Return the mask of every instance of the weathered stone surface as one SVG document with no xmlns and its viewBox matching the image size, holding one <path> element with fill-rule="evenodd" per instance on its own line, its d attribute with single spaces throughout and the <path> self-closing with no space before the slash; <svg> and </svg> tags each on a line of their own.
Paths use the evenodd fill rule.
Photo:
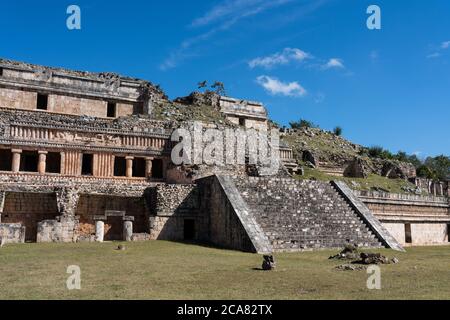
<svg viewBox="0 0 450 320">
<path fill-rule="evenodd" d="M 99 220 L 100 221 L 96 221 L 95 228 L 95 240 L 98 242 L 103 242 L 104 240 L 104 222 Z"/>
<path fill-rule="evenodd" d="M 275 251 L 293 251 L 324 248 L 335 248 L 345 246 L 349 241 L 363 247 L 377 247 L 381 245 L 379 240 L 357 214 L 328 182 L 303 180 L 299 181 L 289 178 L 262 178 L 250 177 L 246 178 L 236 177 L 233 180 L 238 190 L 253 216 L 269 239 Z"/>
<path fill-rule="evenodd" d="M 18 223 L 17 224 L 13 223 L 10 224 L 0 223 L 0 237 L 2 240 L 3 244 L 10 243 L 21 243 L 25 242 L 25 227 Z"/>
<path fill-rule="evenodd" d="M 381 242 L 388 247 L 395 250 L 404 251 L 403 247 L 401 245 L 386 229 L 371 212 L 367 207 L 352 191 L 344 182 L 340 181 L 332 181 L 332 184 L 336 189 L 345 199 L 350 204 L 353 209 L 357 214 L 367 225 L 376 235 Z"/>
<path fill-rule="evenodd" d="M 123 231 L 124 241 L 132 241 L 133 231 L 133 222 L 131 221 L 124 221 L 123 226 Z"/>
<path fill-rule="evenodd" d="M 263 258 L 262 269 L 266 271 L 274 270 L 276 267 L 276 263 L 274 259 L 273 255 L 264 255 Z"/>
</svg>

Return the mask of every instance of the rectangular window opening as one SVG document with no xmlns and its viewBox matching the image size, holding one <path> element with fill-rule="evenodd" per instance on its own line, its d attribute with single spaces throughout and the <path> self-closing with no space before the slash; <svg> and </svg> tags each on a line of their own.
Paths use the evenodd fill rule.
<svg viewBox="0 0 450 320">
<path fill-rule="evenodd" d="M 11 150 L 7 149 L 0 149 L 0 171 L 12 171 L 12 154 Z"/>
<path fill-rule="evenodd" d="M 61 172 L 61 154 L 57 152 L 50 152 L 47 154 L 46 161 L 46 172 L 49 173 L 60 174 Z"/>
<path fill-rule="evenodd" d="M 138 103 L 133 105 L 133 114 L 136 115 L 142 114 L 144 113 L 143 110 L 143 103 Z"/>
<path fill-rule="evenodd" d="M 20 166 L 20 171 L 23 172 L 38 172 L 38 166 L 39 156 L 37 151 L 23 151 L 21 155 Z"/>
<path fill-rule="evenodd" d="M 48 104 L 48 95 L 44 94 L 38 93 L 37 98 L 37 109 L 42 110 L 47 110 Z"/>
<path fill-rule="evenodd" d="M 81 170 L 82 175 L 93 175 L 93 155 L 91 154 L 82 154 L 82 172 Z"/>
<path fill-rule="evenodd" d="M 125 157 L 115 157 L 114 160 L 114 176 L 121 177 L 125 177 L 126 175 L 126 161 Z"/>
<path fill-rule="evenodd" d="M 152 178 L 158 179 L 162 179 L 163 177 L 163 163 L 162 159 L 156 159 L 152 160 Z"/>
<path fill-rule="evenodd" d="M 146 170 L 145 172 L 146 166 L 146 162 L 144 158 L 134 158 L 133 163 L 133 177 L 145 177 L 146 175 Z"/>
<path fill-rule="evenodd" d="M 107 107 L 107 117 L 111 118 L 115 118 L 116 116 L 117 107 L 116 103 L 110 102 L 108 102 Z"/>
</svg>

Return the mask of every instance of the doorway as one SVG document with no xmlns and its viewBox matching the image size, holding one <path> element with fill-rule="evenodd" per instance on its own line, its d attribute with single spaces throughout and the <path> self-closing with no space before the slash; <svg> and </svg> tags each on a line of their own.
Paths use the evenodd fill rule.
<svg viewBox="0 0 450 320">
<path fill-rule="evenodd" d="M 412 243 L 412 237 L 411 228 L 411 224 L 405 224 L 405 243 L 409 244 Z"/>
<path fill-rule="evenodd" d="M 184 240 L 194 240 L 195 238 L 195 220 L 193 219 L 185 219 L 184 222 Z"/>
</svg>

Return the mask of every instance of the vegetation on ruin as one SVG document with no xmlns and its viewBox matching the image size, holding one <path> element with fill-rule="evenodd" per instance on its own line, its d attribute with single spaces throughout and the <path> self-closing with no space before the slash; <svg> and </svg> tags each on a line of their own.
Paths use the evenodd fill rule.
<svg viewBox="0 0 450 320">
<path fill-rule="evenodd" d="M 175 121 L 179 122 L 188 121 L 197 121 L 208 122 L 218 124 L 229 124 L 229 122 L 224 115 L 224 114 L 219 111 L 218 108 L 208 105 L 185 105 L 180 103 L 172 102 L 167 102 L 167 103 L 155 105 L 153 110 L 152 117 L 156 120 Z"/>
<path fill-rule="evenodd" d="M 329 181 L 334 180 L 346 182 L 352 189 L 370 191 L 386 191 L 392 193 L 409 193 L 409 190 L 415 190 L 415 185 L 404 179 L 391 179 L 374 174 L 370 174 L 367 178 L 354 178 L 330 175 L 316 169 L 305 167 L 304 170 L 304 175 L 296 175 L 295 179 L 305 180 L 314 179 L 312 180 Z"/>
<path fill-rule="evenodd" d="M 435 180 L 444 180 L 450 178 L 450 156 L 441 155 L 434 157 L 428 157 L 422 160 L 415 154 L 411 155 L 401 151 L 394 153 L 380 146 L 365 147 L 351 142 L 342 137 L 342 128 L 337 127 L 331 132 L 323 130 L 310 121 L 302 119 L 297 122 L 290 122 L 292 128 L 297 130 L 283 136 L 282 139 L 293 149 L 295 157 L 302 162 L 301 153 L 306 150 L 312 153 L 321 161 L 332 163 L 338 166 L 358 157 L 370 163 L 379 160 L 395 161 L 411 163 L 416 169 L 417 176 Z"/>
<path fill-rule="evenodd" d="M 365 284 L 369 275 L 364 271 L 342 271 L 335 268 L 346 261 L 328 260 L 329 256 L 336 254 L 340 250 L 331 250 L 297 253 L 280 253 L 275 255 L 277 270 L 268 272 L 260 271 L 262 260 L 260 255 L 165 241 L 152 241 L 139 243 L 124 243 L 126 251 L 115 250 L 119 243 L 35 244 L 7 245 L 0 249 L 0 299 L 449 299 L 450 283 L 448 246 L 408 248 L 406 253 L 384 249 L 375 251 L 390 257 L 396 257 L 401 261 L 397 264 L 381 265 L 381 290 L 368 290 Z M 78 265 L 81 269 L 81 290 L 66 290 L 66 281 L 69 276 L 66 272 L 69 265 Z"/>
</svg>

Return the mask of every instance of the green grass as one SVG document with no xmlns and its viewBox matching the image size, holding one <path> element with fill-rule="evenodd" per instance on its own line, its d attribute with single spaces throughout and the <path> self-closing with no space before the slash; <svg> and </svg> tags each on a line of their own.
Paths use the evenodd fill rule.
<svg viewBox="0 0 450 320">
<path fill-rule="evenodd" d="M 370 190 L 373 188 L 381 188 L 388 191 L 392 193 L 405 193 L 407 192 L 401 188 L 404 187 L 408 187 L 414 189 L 415 185 L 406 180 L 402 179 L 392 179 L 384 177 L 374 174 L 370 174 L 366 179 L 362 178 L 353 178 L 336 176 L 330 175 L 320 171 L 320 170 L 304 167 L 305 174 L 301 176 L 295 176 L 295 178 L 300 179 L 309 179 L 313 178 L 322 181 L 326 181 L 337 180 L 346 182 L 352 189 L 361 190 Z M 357 185 L 352 184 L 352 181 L 357 183 Z"/>
<path fill-rule="evenodd" d="M 388 250 L 378 250 L 390 257 L 397 256 L 400 260 L 399 264 L 381 266 L 382 290 L 367 290 L 366 285 L 367 275 L 365 271 L 338 271 L 335 266 L 344 262 L 327 259 L 337 251 L 323 251 L 276 254 L 277 271 L 267 272 L 254 269 L 260 267 L 262 259 L 259 255 L 163 241 L 153 241 L 138 243 L 126 243 L 126 251 L 114 250 L 119 243 L 33 244 L 7 245 L 0 249 L 0 299 L 450 299 L 450 246 L 409 248 L 407 254 Z M 66 290 L 66 270 L 68 265 L 79 265 L 81 269 L 81 290 Z"/>
</svg>

